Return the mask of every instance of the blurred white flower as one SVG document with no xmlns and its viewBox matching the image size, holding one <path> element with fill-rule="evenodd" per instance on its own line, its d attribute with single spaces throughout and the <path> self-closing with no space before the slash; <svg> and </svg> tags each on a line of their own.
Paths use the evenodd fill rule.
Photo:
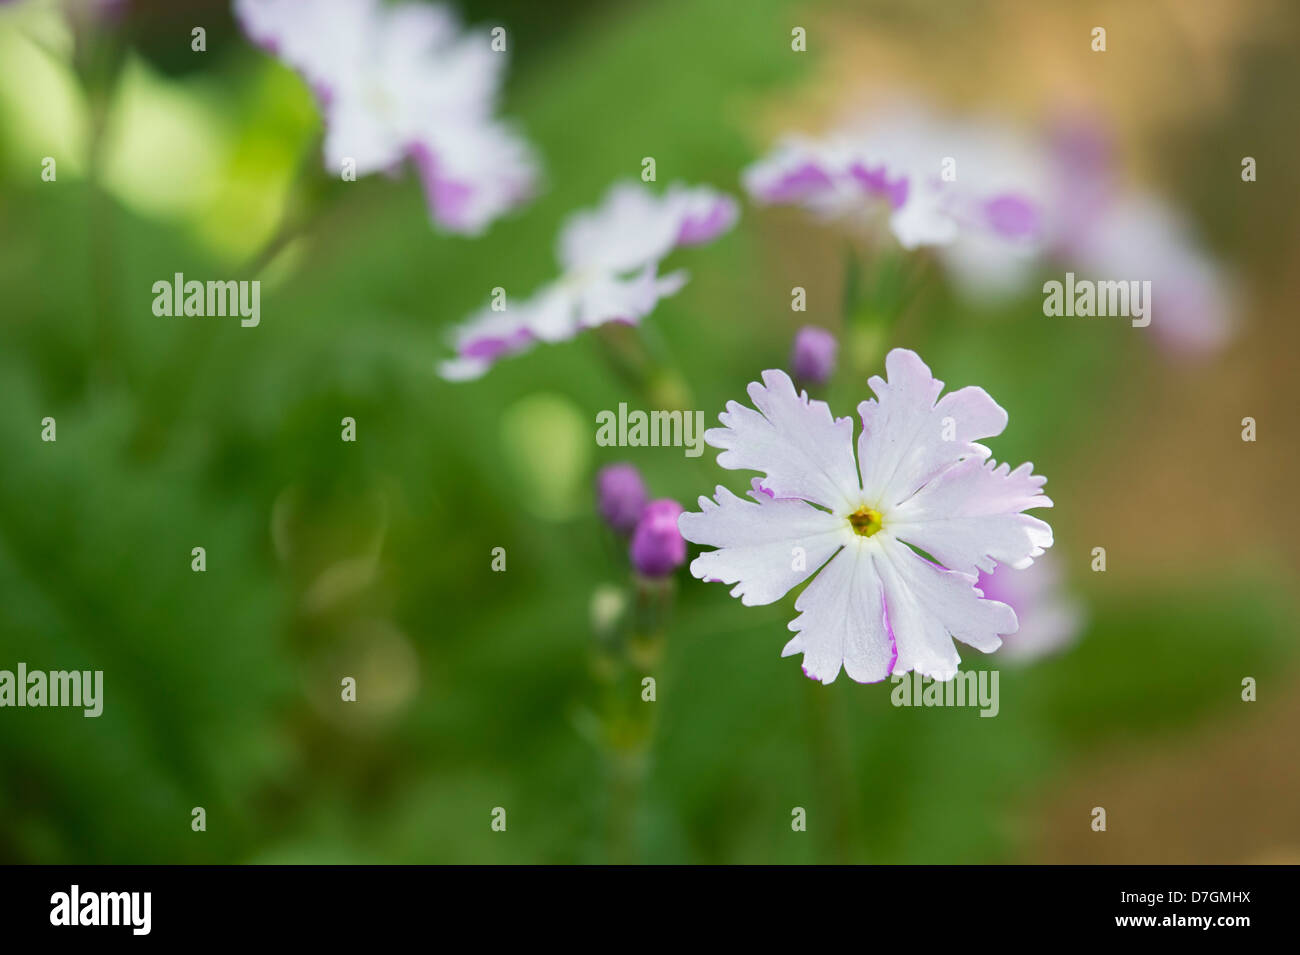
<svg viewBox="0 0 1300 955">
<path fill-rule="evenodd" d="M 744 187 L 757 202 L 800 205 L 823 217 L 873 224 L 885 221 L 902 247 L 936 246 L 957 279 L 977 294 L 1020 284 L 1045 238 L 1044 208 L 1048 183 L 1046 167 L 1032 146 L 997 121 L 943 121 L 917 106 L 898 106 L 843 126 L 822 141 L 799 136 L 785 140 L 771 155 L 749 167 L 743 175 Z"/>
<path fill-rule="evenodd" d="M 456 358 L 440 364 L 440 374 L 451 381 L 479 378 L 498 359 L 524 351 L 536 343 L 565 341 L 585 329 L 609 322 L 635 323 L 651 312 L 661 298 L 674 294 L 687 280 L 682 270 L 659 276 L 659 261 L 676 247 L 708 242 L 732 227 L 739 212 L 735 200 L 708 187 L 671 186 L 664 194 L 657 194 L 638 181 L 613 185 L 601 206 L 574 214 L 562 229 L 557 249 L 562 276 L 522 302 L 508 302 L 502 312 L 485 307 L 452 332 Z"/>
<path fill-rule="evenodd" d="M 491 49 L 488 31 L 464 32 L 447 7 L 411 2 L 388 5 L 375 0 L 234 0 L 235 13 L 247 36 L 301 75 L 313 91 L 325 122 L 324 159 L 327 170 L 338 175 L 350 159 L 358 176 L 395 169 L 408 159 L 417 167 L 433 221 L 450 232 L 480 234 L 492 220 L 532 195 L 537 177 L 536 164 L 528 144 L 494 115 L 506 57 Z"/>
</svg>

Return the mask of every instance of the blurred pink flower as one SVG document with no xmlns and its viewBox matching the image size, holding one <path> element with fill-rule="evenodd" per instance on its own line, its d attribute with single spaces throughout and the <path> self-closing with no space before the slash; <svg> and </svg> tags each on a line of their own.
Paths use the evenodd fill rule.
<svg viewBox="0 0 1300 955">
<path fill-rule="evenodd" d="M 1053 554 L 1047 553 L 1035 561 L 1031 567 L 1020 570 L 1001 564 L 990 573 L 981 572 L 976 585 L 985 598 L 1005 603 L 1015 611 L 1019 624 L 1018 632 L 1004 640 L 999 656 L 1007 659 L 1027 662 L 1061 651 L 1076 640 L 1084 622 L 1083 606 L 1067 592 L 1060 566 Z"/>
<path fill-rule="evenodd" d="M 647 504 L 635 528 L 629 547 L 629 554 L 632 565 L 641 575 L 651 578 L 660 578 L 668 576 L 685 562 L 686 546 L 678 527 L 678 519 L 683 509 L 676 501 L 669 499 L 658 499 Z"/>
<path fill-rule="evenodd" d="M 563 275 L 521 302 L 507 301 L 504 311 L 486 306 L 453 331 L 454 358 L 440 365 L 440 374 L 451 381 L 481 377 L 498 359 L 530 349 L 537 342 L 556 342 L 572 338 L 581 331 L 609 322 L 638 323 L 663 298 L 676 293 L 687 281 L 682 270 L 659 275 L 660 260 L 677 247 L 709 242 L 733 226 L 739 213 L 735 200 L 710 188 L 675 184 L 660 195 L 636 181 L 614 184 L 598 208 L 573 214 L 561 230 L 557 252 Z"/>
<path fill-rule="evenodd" d="M 647 490 L 643 479 L 638 469 L 630 463 L 621 462 L 606 466 L 598 472 L 596 479 L 597 509 L 607 525 L 619 534 L 630 535 L 640 519 L 647 503 Z"/>
<path fill-rule="evenodd" d="M 1026 568 L 1053 543 L 1051 526 L 1023 511 L 1051 505 L 1030 465 L 996 465 L 978 439 L 1001 433 L 1008 415 L 981 387 L 965 387 L 939 398 L 944 386 L 914 352 L 896 348 L 886 356 L 887 379 L 869 379 L 877 398 L 858 404 L 862 425 L 855 462 L 852 420 L 832 418 L 828 404 L 797 393 L 785 372 L 768 370 L 748 390 L 757 411 L 730 401 L 720 419 L 725 427 L 705 432 L 722 468 L 760 471 L 747 501 L 718 486 L 715 499 L 699 498 L 700 512 L 683 513 L 678 524 L 687 541 L 719 548 L 696 557 L 690 568 L 696 578 L 736 585 L 730 593 L 747 605 L 771 604 L 809 577 L 814 578 L 794 603 L 800 613 L 788 627 L 796 633 L 781 655 L 802 654 L 805 674 L 828 684 L 844 669 L 853 681 L 872 682 L 913 670 L 943 681 L 954 676 L 960 660 L 952 638 L 989 653 L 1018 628 L 1015 613 L 1006 604 L 984 598 L 975 587 L 977 573 L 992 571 L 998 563 Z"/>
<path fill-rule="evenodd" d="M 1120 183 L 1111 137 L 1103 124 L 1090 116 L 1075 114 L 1058 121 L 1049 136 L 1049 161 L 1053 172 L 1054 200 L 1049 208 L 1049 245 L 1052 257 L 1063 266 L 1092 279 L 1134 279 L 1152 282 L 1152 319 L 1149 329 L 1164 352 L 1177 356 L 1202 355 L 1222 347 L 1234 334 L 1234 291 L 1225 271 L 1197 244 L 1192 227 L 1173 209 L 1156 197 Z"/>
<path fill-rule="evenodd" d="M 1190 228 L 1174 211 L 1152 196 L 1129 193 L 1098 209 L 1091 223 L 1070 236 L 1063 260 L 1087 278 L 1121 278 L 1151 281 L 1151 333 L 1165 353 L 1176 356 L 1200 356 L 1221 348 L 1231 338 L 1235 328 L 1230 283 L 1219 266 L 1192 241 Z"/>
<path fill-rule="evenodd" d="M 313 92 L 325 122 L 324 161 L 329 172 L 340 175 L 346 159 L 354 162 L 356 176 L 395 169 L 409 159 L 417 169 L 433 221 L 450 232 L 477 235 L 507 210 L 531 196 L 538 173 L 530 146 L 493 115 L 507 57 L 492 50 L 488 31 L 463 32 L 447 7 L 411 2 L 390 5 L 374 0 L 234 0 L 235 14 L 247 36 L 301 75 Z"/>
<path fill-rule="evenodd" d="M 815 326 L 802 326 L 796 334 L 792 348 L 791 369 L 797 382 L 813 385 L 820 385 L 829 380 L 834 371 L 838 346 L 835 336 L 828 330 Z"/>
</svg>

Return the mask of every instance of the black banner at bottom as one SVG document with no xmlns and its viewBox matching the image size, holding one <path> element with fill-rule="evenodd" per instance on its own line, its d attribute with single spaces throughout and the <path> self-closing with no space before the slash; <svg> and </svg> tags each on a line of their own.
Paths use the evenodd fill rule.
<svg viewBox="0 0 1300 955">
<path fill-rule="evenodd" d="M 455 924 L 497 940 L 515 930 L 537 936 L 612 927 L 611 941 L 639 925 L 647 938 L 680 928 L 734 939 L 789 928 L 803 933 L 821 923 L 829 930 L 859 927 L 918 932 L 918 938 L 968 938 L 997 929 L 999 938 L 1113 935 L 1184 941 L 1194 934 L 1227 944 L 1259 929 L 1283 930 L 1293 917 L 1296 867 L 1196 866 L 1083 867 L 1079 866 L 916 866 L 777 871 L 777 867 L 732 867 L 725 871 L 651 870 L 556 867 L 539 872 L 530 868 L 140 866 L 32 867 L 0 868 L 0 914 L 6 939 L 63 936 L 82 944 L 110 940 L 220 941 L 277 940 L 337 942 Z"/>
</svg>

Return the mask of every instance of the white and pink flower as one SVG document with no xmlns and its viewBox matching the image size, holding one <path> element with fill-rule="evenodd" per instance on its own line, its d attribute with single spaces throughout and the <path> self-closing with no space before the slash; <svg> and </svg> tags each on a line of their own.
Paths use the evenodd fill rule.
<svg viewBox="0 0 1300 955">
<path fill-rule="evenodd" d="M 634 181 L 614 185 L 598 208 L 575 213 L 562 228 L 557 248 L 562 275 L 522 302 L 509 301 L 500 312 L 487 305 L 451 333 L 455 357 L 439 366 L 442 376 L 452 381 L 481 377 L 498 359 L 523 352 L 539 342 L 552 343 L 572 338 L 580 332 L 609 322 L 635 324 L 651 312 L 661 299 L 676 293 L 687 280 L 684 270 L 659 275 L 660 262 L 675 248 L 709 242 L 732 227 L 738 217 L 738 205 L 731 197 L 704 186 L 692 187 L 676 184 L 660 194 Z"/>
<path fill-rule="evenodd" d="M 870 225 L 884 219 L 902 247 L 937 246 L 961 279 L 977 287 L 1012 282 L 1043 246 L 1046 179 L 1032 147 L 998 122 L 943 122 L 917 106 L 894 108 L 841 128 L 823 140 L 795 136 L 782 142 L 769 156 L 750 166 L 743 174 L 744 187 L 758 203 L 797 204 L 822 217 Z"/>
<path fill-rule="evenodd" d="M 533 194 L 538 168 L 528 143 L 494 115 L 506 56 L 492 50 L 488 30 L 464 32 L 447 7 L 411 2 L 390 5 L 374 0 L 234 0 L 235 13 L 244 31 L 253 41 L 300 74 L 312 90 L 325 122 L 324 157 L 326 168 L 337 175 L 350 159 L 358 176 L 396 169 L 409 160 L 418 172 L 433 221 L 450 232 L 475 235 L 504 213 Z"/>
<path fill-rule="evenodd" d="M 1121 182 L 1110 139 L 1099 123 L 1074 113 L 1061 118 L 1047 137 L 1027 137 L 994 118 L 948 121 L 915 104 L 903 104 L 842 127 L 823 139 L 791 137 L 743 173 L 745 188 L 758 203 L 799 205 L 819 216 L 879 229 L 884 220 L 903 248 L 931 247 L 961 292 L 980 301 L 1018 292 L 1047 261 L 1095 280 L 1150 280 L 1155 301 L 1151 332 L 1164 352 L 1180 355 L 1208 353 L 1223 345 L 1234 331 L 1232 282 L 1195 241 L 1192 229 L 1166 204 Z"/>
<path fill-rule="evenodd" d="M 1018 628 L 1015 612 L 1007 604 L 985 598 L 976 585 L 977 575 L 1003 565 L 1026 568 L 1053 543 L 1050 525 L 1023 511 L 1052 504 L 1041 492 L 1045 479 L 1032 473 L 1032 465 L 997 465 L 977 439 L 1000 434 L 1008 414 L 980 387 L 966 387 L 940 397 L 943 386 L 914 352 L 895 348 L 886 358 L 887 379 L 869 379 L 876 398 L 858 404 L 862 425 L 855 461 L 852 420 L 832 417 L 828 404 L 797 393 L 785 372 L 770 370 L 748 388 L 755 409 L 730 401 L 720 419 L 724 427 L 705 432 L 723 468 L 759 471 L 747 501 L 719 485 L 714 499 L 700 497 L 700 511 L 682 514 L 678 525 L 687 541 L 718 548 L 696 557 L 690 568 L 696 578 L 735 585 L 730 593 L 747 605 L 771 604 L 810 577 L 814 578 L 794 603 L 797 611 L 783 655 L 802 653 L 805 674 L 828 684 L 843 670 L 856 682 L 874 682 L 912 670 L 944 681 L 955 674 L 960 660 L 953 638 L 988 653 Z"/>
</svg>

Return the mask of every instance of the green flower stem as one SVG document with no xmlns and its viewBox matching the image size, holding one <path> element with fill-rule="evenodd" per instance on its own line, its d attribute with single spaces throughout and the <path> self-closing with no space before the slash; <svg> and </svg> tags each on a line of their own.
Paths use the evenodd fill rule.
<svg viewBox="0 0 1300 955">
<path fill-rule="evenodd" d="M 72 65 L 88 104 L 89 122 L 87 173 L 89 196 L 90 276 L 96 315 L 93 377 L 99 385 L 114 385 L 120 372 L 118 356 L 118 329 L 120 325 L 118 310 L 116 245 L 113 234 L 114 205 L 103 184 L 105 134 L 108 129 L 113 99 L 124 62 L 124 51 L 114 32 L 97 29 L 83 18 L 70 14 L 74 40 Z"/>
<path fill-rule="evenodd" d="M 676 585 L 674 580 L 652 581 L 634 578 L 631 607 L 620 631 L 614 638 L 596 646 L 593 670 L 600 682 L 599 735 L 609 788 L 607 854 L 610 862 L 625 863 L 637 861 L 639 853 L 635 827 L 641 808 L 645 783 L 648 776 L 657 720 L 657 702 L 644 700 L 643 678 L 654 675 L 663 654 Z"/>
<path fill-rule="evenodd" d="M 856 827 L 852 812 L 855 801 L 851 767 L 846 757 L 842 723 L 833 712 L 832 688 L 808 680 L 808 715 L 814 748 L 812 755 L 818 786 L 830 817 L 828 854 L 841 864 L 852 862 L 852 849 L 856 842 Z"/>
<path fill-rule="evenodd" d="M 647 325 L 641 325 L 639 335 L 637 330 L 624 325 L 606 324 L 593 331 L 600 354 L 617 379 L 648 408 L 677 409 L 686 410 L 691 402 L 691 393 L 682 376 L 676 371 L 665 343 L 657 332 L 647 332 Z"/>
<path fill-rule="evenodd" d="M 279 226 L 258 251 L 251 256 L 240 269 L 240 275 L 255 276 L 261 274 L 292 241 L 310 233 L 330 204 L 325 199 L 324 184 L 318 170 L 322 139 L 318 135 L 309 142 L 301 157 Z"/>
</svg>

